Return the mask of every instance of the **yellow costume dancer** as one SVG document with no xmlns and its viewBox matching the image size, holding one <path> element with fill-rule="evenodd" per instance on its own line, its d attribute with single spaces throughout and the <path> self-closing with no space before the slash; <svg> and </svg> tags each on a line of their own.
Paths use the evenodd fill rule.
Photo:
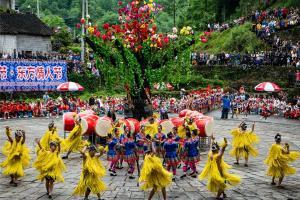
<svg viewBox="0 0 300 200">
<path fill-rule="evenodd" d="M 236 161 L 235 164 L 239 165 L 239 159 L 242 155 L 245 159 L 245 166 L 248 167 L 248 161 L 249 155 L 256 156 L 258 155 L 258 150 L 254 148 L 254 144 L 258 143 L 259 141 L 258 136 L 254 133 L 254 129 L 255 123 L 253 124 L 252 129 L 251 131 L 247 131 L 247 126 L 245 122 L 242 122 L 239 127 L 239 128 L 232 130 L 231 133 L 233 137 L 232 145 L 232 149 L 230 153 L 231 156 L 236 157 Z"/>
<path fill-rule="evenodd" d="M 42 181 L 46 180 L 46 186 L 47 194 L 49 198 L 52 198 L 52 193 L 55 180 L 56 181 L 60 182 L 64 182 L 64 178 L 62 174 L 66 169 L 66 167 L 62 160 L 60 156 L 60 145 L 59 141 L 51 141 L 49 145 L 50 150 L 45 150 L 38 139 L 36 139 L 36 143 L 37 143 L 40 149 L 37 157 L 36 160 L 33 165 L 39 172 L 40 173 L 37 178 L 38 179 Z"/>
<path fill-rule="evenodd" d="M 53 121 L 49 123 L 48 128 L 48 129 L 43 136 L 40 141 L 40 143 L 44 150 L 49 151 L 50 149 L 50 142 L 53 141 L 62 141 L 62 140 L 59 136 L 57 132 L 57 128 L 55 126 L 54 121 Z M 40 150 L 39 146 L 36 147 L 36 152 L 38 153 Z"/>
<path fill-rule="evenodd" d="M 211 148 L 211 152 L 210 153 L 209 151 L 207 163 L 199 176 L 199 180 L 208 179 L 208 183 L 207 187 L 209 191 L 216 193 L 217 193 L 217 199 L 221 199 L 220 197 L 223 193 L 223 198 L 226 198 L 225 189 L 226 189 L 230 186 L 229 185 L 233 186 L 238 184 L 241 180 L 238 176 L 231 174 L 230 174 L 226 171 L 231 168 L 231 166 L 225 163 L 223 159 L 223 155 L 227 146 L 227 141 L 224 137 L 224 143 L 220 152 L 219 151 L 219 147 L 217 143 L 213 143 Z"/>
<path fill-rule="evenodd" d="M 17 130 L 15 133 L 15 139 L 12 139 L 11 134 L 9 127 L 6 127 L 6 134 L 8 138 L 8 143 L 7 141 L 3 148 L 3 153 L 6 157 L 6 158 L 0 165 L 0 166 L 5 169 L 3 170 L 3 174 L 11 177 L 10 185 L 11 184 L 17 186 L 16 182 L 18 177 L 20 177 L 24 176 L 24 168 L 29 166 L 30 160 L 29 150 L 25 143 L 25 131 L 21 130 Z"/>
<path fill-rule="evenodd" d="M 120 120 L 116 120 L 113 124 L 111 129 L 109 130 L 109 134 L 110 132 L 114 137 L 115 135 L 115 131 L 118 130 L 120 135 L 124 134 L 125 126 L 125 124 L 124 123 L 119 121 Z"/>
<path fill-rule="evenodd" d="M 144 125 L 145 127 L 145 132 L 146 136 L 148 134 L 152 137 L 154 137 L 155 134 L 158 133 L 158 128 L 159 124 L 156 122 L 155 121 L 154 117 L 152 117 L 150 118 L 148 123 Z"/>
<path fill-rule="evenodd" d="M 193 130 L 197 130 L 197 126 L 196 125 L 193 121 L 193 119 L 186 118 L 183 125 L 179 126 L 178 129 L 178 136 L 181 138 L 186 138 L 186 129 L 189 129 L 191 133 Z"/>
<path fill-rule="evenodd" d="M 70 153 L 73 152 L 79 152 L 89 143 L 86 141 L 82 140 L 82 129 L 81 118 L 77 117 L 79 118 L 75 118 L 75 126 L 68 136 L 62 143 L 62 150 L 63 152 L 67 152 L 67 155 L 61 158 L 66 159 L 67 159 Z"/>
<path fill-rule="evenodd" d="M 275 141 L 276 143 L 272 145 L 270 149 L 269 154 L 265 162 L 268 166 L 267 174 L 268 176 L 272 176 L 272 181 L 271 185 L 276 185 L 275 180 L 275 178 L 279 178 L 279 180 L 278 187 L 282 187 L 281 184 L 284 177 L 285 176 L 291 175 L 296 173 L 296 169 L 288 165 L 289 162 L 292 162 L 296 160 L 300 155 L 300 153 L 295 151 L 290 151 L 289 149 L 289 145 L 286 143 L 284 147 L 280 145 L 281 141 L 281 136 L 282 135 L 278 134 L 275 137 Z"/>
<path fill-rule="evenodd" d="M 89 147 L 89 151 L 87 154 L 85 150 L 81 153 L 83 157 L 83 164 L 82 171 L 79 182 L 73 193 L 74 195 L 81 196 L 85 194 L 85 199 L 87 199 L 91 191 L 93 194 L 97 194 L 99 200 L 100 198 L 100 194 L 101 192 L 106 190 L 106 186 L 104 182 L 100 179 L 106 175 L 106 172 L 104 167 L 99 159 L 99 158 L 103 153 L 104 152 L 100 152 L 100 154 L 96 154 L 97 149 L 95 149 L 97 148 L 93 145 Z"/>
<path fill-rule="evenodd" d="M 141 170 L 140 179 L 139 177 L 139 182 L 141 182 L 144 184 L 140 187 L 144 190 L 152 189 L 152 190 L 148 199 L 152 199 L 152 198 L 157 191 L 162 190 L 163 196 L 165 200 L 167 199 L 166 194 L 166 187 L 170 185 L 172 182 L 172 174 L 165 169 L 163 167 L 161 160 L 153 154 L 151 154 L 151 150 L 148 150 L 145 157 L 143 166 Z"/>
</svg>

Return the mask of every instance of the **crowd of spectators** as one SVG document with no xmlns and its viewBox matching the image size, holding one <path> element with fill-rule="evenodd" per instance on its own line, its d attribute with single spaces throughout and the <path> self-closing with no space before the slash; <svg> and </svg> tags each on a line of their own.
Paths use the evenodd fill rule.
<svg viewBox="0 0 300 200">
<path fill-rule="evenodd" d="M 191 53 L 191 61 L 193 65 L 200 65 L 215 66 L 219 65 L 226 66 L 254 67 L 267 66 L 292 66 L 296 67 L 300 69 L 300 42 L 293 46 L 290 51 L 281 50 L 286 43 L 284 41 L 283 45 L 278 47 L 278 49 L 268 50 L 270 51 L 264 51 L 249 53 L 241 53 L 237 52 L 229 53 L 223 52 L 216 54 L 210 54 L 206 52 L 195 52 Z"/>
<path fill-rule="evenodd" d="M 168 113 L 178 113 L 182 110 L 186 109 L 195 110 L 204 113 L 224 107 L 228 110 L 227 115 L 222 116 L 222 119 L 228 117 L 228 114 L 231 110 L 231 117 L 237 117 L 241 114 L 246 115 L 262 115 L 262 117 L 266 118 L 271 115 L 279 116 L 296 119 L 300 117 L 300 96 L 296 96 L 292 100 L 288 100 L 285 94 L 281 94 L 275 97 L 271 96 L 253 95 L 233 93 L 225 93 L 220 89 L 211 89 L 213 90 L 195 91 L 188 93 L 190 94 L 182 93 L 180 98 L 157 96 L 151 97 L 153 112 L 159 113 L 162 119 L 168 119 Z M 77 97 L 58 96 L 57 98 L 51 98 L 46 92 L 42 98 L 34 101 L 16 101 L 12 100 L 8 101 L 4 100 L 0 101 L 0 119 L 30 118 L 35 117 L 57 118 L 65 112 L 76 112 L 78 113 L 85 110 L 93 110 L 99 115 L 108 115 L 114 119 L 116 119 L 116 115 L 125 115 L 125 117 L 132 117 L 129 113 L 130 107 L 129 102 L 126 98 L 104 97 L 92 95 L 88 100 L 83 100 Z"/>
<path fill-rule="evenodd" d="M 264 66 L 268 65 L 273 66 L 294 66 L 300 68 L 300 41 L 294 42 L 291 40 L 286 40 L 279 37 L 277 33 L 280 30 L 285 30 L 295 26 L 299 26 L 300 22 L 299 8 L 276 8 L 263 11 L 253 11 L 251 15 L 246 17 L 241 17 L 228 23 L 218 24 L 220 23 L 212 23 L 208 24 L 208 31 L 222 31 L 234 26 L 242 25 L 246 20 L 251 20 L 253 25 L 251 30 L 256 33 L 257 37 L 264 40 L 270 47 L 270 49 L 266 51 L 251 52 L 247 53 L 233 52 L 221 52 L 217 54 L 211 54 L 204 52 L 193 52 L 191 55 L 192 64 L 197 65 L 206 65 L 210 66 L 217 65 L 240 66 L 244 67 L 255 66 Z"/>
<path fill-rule="evenodd" d="M 240 114 L 247 116 L 251 114 L 261 115 L 261 118 L 267 119 L 271 115 L 288 118 L 295 119 L 299 119 L 300 115 L 300 96 L 296 96 L 288 101 L 286 94 L 276 96 L 278 97 L 261 95 L 256 95 L 246 96 L 248 95 L 233 93 L 235 94 L 227 94 L 223 96 L 222 101 L 223 106 L 222 115 L 221 119 L 226 119 L 229 117 L 234 118 L 238 118 Z M 231 112 L 231 116 L 227 116 L 229 112 Z"/>
<path fill-rule="evenodd" d="M 300 23 L 299 8 L 273 8 L 275 9 L 270 9 L 263 11 L 258 11 L 252 12 L 251 19 L 253 24 L 252 29 L 256 32 L 257 36 L 263 39 L 264 39 L 271 36 L 271 34 L 277 32 L 278 30 L 282 30 L 290 28 L 299 25 Z"/>
</svg>

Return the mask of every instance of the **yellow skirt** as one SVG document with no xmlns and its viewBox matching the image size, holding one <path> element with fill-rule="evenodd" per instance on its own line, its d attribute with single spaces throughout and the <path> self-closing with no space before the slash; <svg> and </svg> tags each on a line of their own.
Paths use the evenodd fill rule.
<svg viewBox="0 0 300 200">
<path fill-rule="evenodd" d="M 237 156 L 246 158 L 247 157 L 250 155 L 254 157 L 258 156 L 258 150 L 249 145 L 250 146 L 245 147 L 247 148 L 241 147 L 235 147 L 230 151 L 230 155 L 233 157 Z"/>
<path fill-rule="evenodd" d="M 145 190 L 152 189 L 159 190 L 168 186 L 172 183 L 172 174 L 163 168 L 161 161 L 158 157 L 154 156 L 147 155 L 145 158 L 141 173 L 139 180 L 142 184 L 141 189 Z"/>
<path fill-rule="evenodd" d="M 7 156 L 5 160 L 1 163 L 0 162 L 0 167 L 4 168 L 2 173 L 7 176 L 14 175 L 18 177 L 23 177 L 24 175 L 24 168 L 28 167 L 30 163 L 30 159 L 29 151 L 28 147 L 24 144 L 20 153 L 12 152 L 14 153 L 9 153 L 11 144 L 7 142 L 4 146 L 3 149 L 3 153 Z"/>
<path fill-rule="evenodd" d="M 64 182 L 63 172 L 67 169 L 65 165 L 60 157 L 59 153 L 56 152 L 52 153 L 48 151 L 42 150 L 41 149 L 39 154 L 37 158 L 33 165 L 39 172 L 40 173 L 37 177 L 38 180 L 44 181 L 44 179 L 51 179 L 55 181 L 62 182 Z"/>
<path fill-rule="evenodd" d="M 106 190 L 107 188 L 105 184 L 99 177 L 92 174 L 86 173 L 83 172 L 80 177 L 80 180 L 78 184 L 73 193 L 73 195 L 80 196 L 84 195 L 87 189 L 91 189 L 91 193 L 96 194 L 100 193 Z"/>
<path fill-rule="evenodd" d="M 73 139 L 66 138 L 68 139 L 63 140 L 62 145 L 61 143 L 62 148 L 62 152 L 69 152 L 67 151 L 76 152 L 81 151 L 84 147 L 84 146 L 88 145 L 88 142 L 83 140 L 82 140 L 81 136 L 79 137 L 77 137 Z"/>
<path fill-rule="evenodd" d="M 288 163 L 291 162 L 295 161 L 300 156 L 299 152 L 293 151 L 292 150 L 289 154 L 285 154 L 281 156 L 278 156 L 277 159 L 268 159 L 264 162 L 269 165 L 268 166 L 267 175 L 273 177 L 279 178 L 284 176 L 288 176 L 292 175 L 296 173 L 296 168 L 289 166 Z"/>
</svg>

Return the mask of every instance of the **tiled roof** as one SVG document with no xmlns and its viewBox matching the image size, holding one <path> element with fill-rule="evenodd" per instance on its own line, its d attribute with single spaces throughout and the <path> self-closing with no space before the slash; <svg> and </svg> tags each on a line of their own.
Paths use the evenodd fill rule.
<svg viewBox="0 0 300 200">
<path fill-rule="evenodd" d="M 35 15 L 33 14 L 20 14 L 0 13 L 0 35 L 7 34 L 11 35 L 22 34 L 28 35 L 43 36 L 51 36 L 52 34 L 52 30 Z"/>
</svg>

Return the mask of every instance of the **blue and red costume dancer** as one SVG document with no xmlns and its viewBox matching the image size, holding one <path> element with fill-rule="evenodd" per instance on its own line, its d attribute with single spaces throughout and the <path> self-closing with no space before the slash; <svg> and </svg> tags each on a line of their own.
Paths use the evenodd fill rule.
<svg viewBox="0 0 300 200">
<path fill-rule="evenodd" d="M 147 138 L 146 140 L 145 129 L 145 128 L 146 127 L 142 126 L 139 133 L 136 134 L 136 138 L 137 154 L 140 155 L 144 155 L 144 153 L 146 142 Z"/>
<path fill-rule="evenodd" d="M 115 135 L 114 140 L 117 142 L 116 151 L 118 159 L 117 165 L 116 168 L 118 169 L 122 169 L 123 167 L 122 168 L 124 153 L 123 146 L 124 134 L 121 134 L 120 136 L 120 129 L 116 128 L 115 127 L 114 132 Z"/>
<path fill-rule="evenodd" d="M 108 134 L 108 138 L 107 145 L 108 145 L 107 160 L 111 162 L 109 170 L 112 173 L 109 175 L 114 176 L 116 176 L 116 166 L 118 162 L 119 159 L 117 154 L 116 149 L 118 142 L 114 137 L 113 139 L 111 134 Z"/>
<path fill-rule="evenodd" d="M 171 138 L 173 138 L 173 134 L 172 133 L 168 133 L 168 138 L 164 143 L 163 147 L 165 151 L 165 161 L 167 165 L 167 170 L 170 171 L 171 167 L 173 172 L 174 178 L 176 174 L 177 165 L 181 162 L 180 161 L 177 155 L 178 146 L 179 146 L 177 142 L 176 142 Z"/>
<path fill-rule="evenodd" d="M 192 172 L 190 175 L 194 178 L 196 178 L 196 173 L 197 173 L 196 169 L 196 165 L 200 160 L 199 152 L 198 150 L 199 140 L 194 140 L 192 137 L 190 132 L 186 132 L 187 140 L 185 143 L 184 148 L 186 152 L 185 162 L 186 168 L 184 168 L 184 172 L 186 173 L 187 169 L 187 167 L 190 167 L 192 171 Z"/>
<path fill-rule="evenodd" d="M 162 127 L 160 124 L 158 127 L 158 133 L 156 133 L 154 137 L 156 152 L 158 156 L 163 157 L 164 151 L 163 147 L 164 143 L 164 142 L 166 139 L 166 137 L 164 133 L 162 133 Z"/>
<path fill-rule="evenodd" d="M 130 133 L 127 133 L 127 138 L 124 139 L 125 154 L 124 157 L 125 161 L 128 163 L 129 167 L 128 174 L 130 179 L 134 179 L 133 173 L 134 173 L 136 157 L 135 155 L 136 145 L 133 138 Z"/>
</svg>

